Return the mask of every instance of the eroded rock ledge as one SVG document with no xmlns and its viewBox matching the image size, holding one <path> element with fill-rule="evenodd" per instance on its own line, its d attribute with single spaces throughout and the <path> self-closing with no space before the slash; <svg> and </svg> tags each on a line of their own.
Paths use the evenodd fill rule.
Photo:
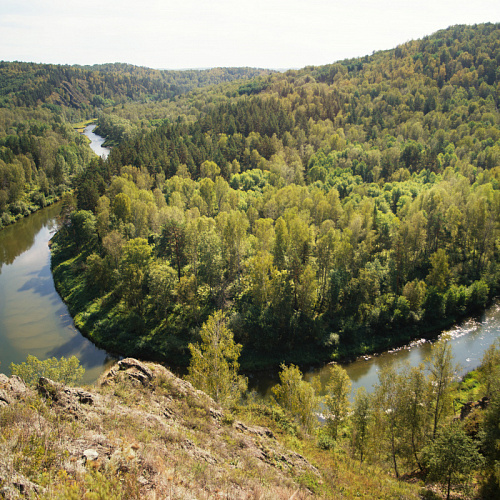
<svg viewBox="0 0 500 500">
<path fill-rule="evenodd" d="M 127 358 L 119 362 L 102 376 L 95 387 L 88 389 L 68 387 L 44 378 L 40 379 L 36 389 L 28 388 L 19 377 L 0 375 L 0 416 L 2 424 L 9 427 L 8 438 L 0 442 L 0 494 L 9 499 L 44 494 L 49 465 L 56 484 L 63 488 L 68 481 L 80 479 L 92 471 L 120 478 L 122 482 L 133 483 L 131 487 L 140 498 L 192 498 L 217 497 L 221 491 L 227 498 L 306 498 L 309 494 L 308 490 L 299 486 L 297 479 L 304 475 L 319 478 L 318 471 L 301 455 L 282 446 L 269 428 L 236 421 L 211 398 L 162 366 Z M 36 451 L 30 454 L 31 443 L 36 443 Z"/>
</svg>

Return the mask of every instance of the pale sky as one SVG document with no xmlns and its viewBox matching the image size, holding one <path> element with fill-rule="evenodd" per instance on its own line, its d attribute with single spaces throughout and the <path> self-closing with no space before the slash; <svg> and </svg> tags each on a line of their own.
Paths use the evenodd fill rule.
<svg viewBox="0 0 500 500">
<path fill-rule="evenodd" d="M 154 68 L 174 69 L 241 66 L 283 69 L 326 64 L 350 57 L 363 56 L 377 50 L 390 49 L 408 40 L 420 38 L 455 24 L 470 24 L 500 21 L 500 0 L 377 0 L 248 0 L 243 2 L 232 0 L 0 0 L 0 60 L 68 64 L 94 64 L 110 62 L 123 62 Z"/>
</svg>

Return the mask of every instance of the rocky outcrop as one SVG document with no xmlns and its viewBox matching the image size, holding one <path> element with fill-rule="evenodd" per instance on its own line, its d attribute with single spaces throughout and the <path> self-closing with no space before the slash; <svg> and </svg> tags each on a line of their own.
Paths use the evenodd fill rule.
<svg viewBox="0 0 500 500">
<path fill-rule="evenodd" d="M 257 491 L 260 498 L 288 498 L 299 491 L 295 498 L 308 497 L 308 491 L 293 480 L 306 474 L 320 480 L 319 472 L 301 455 L 284 447 L 269 428 L 237 421 L 207 395 L 161 366 L 127 358 L 119 362 L 104 374 L 94 388 L 85 389 L 69 387 L 41 377 L 35 390 L 28 388 L 19 377 L 0 377 L 0 403 L 6 411 L 18 409 L 17 420 L 10 421 L 6 439 L 0 441 L 0 482 L 5 498 L 15 498 L 40 493 L 40 471 L 52 466 L 58 473 L 53 472 L 54 489 L 79 480 L 92 471 L 98 471 L 111 482 L 120 477 L 117 488 L 129 487 L 139 492 L 141 498 L 184 498 L 215 497 L 223 489 L 228 498 L 249 498 L 249 491 Z"/>
<path fill-rule="evenodd" d="M 126 373 L 129 379 L 136 380 L 146 387 L 153 377 L 153 372 L 144 363 L 132 358 L 127 358 L 120 361 L 105 374 L 101 379 L 101 385 L 105 385 L 105 384 L 115 380 L 118 372 L 123 371 Z"/>
<path fill-rule="evenodd" d="M 22 399 L 28 395 L 32 393 L 32 392 L 25 384 L 22 379 L 15 375 L 10 378 L 3 374 L 0 374 L 0 407 L 8 405 L 18 400 Z"/>
<path fill-rule="evenodd" d="M 469 416 L 473 412 L 476 410 L 483 410 L 487 407 L 489 403 L 489 399 L 485 395 L 481 400 L 468 402 L 463 405 L 460 412 L 460 420 L 463 420 Z"/>
</svg>

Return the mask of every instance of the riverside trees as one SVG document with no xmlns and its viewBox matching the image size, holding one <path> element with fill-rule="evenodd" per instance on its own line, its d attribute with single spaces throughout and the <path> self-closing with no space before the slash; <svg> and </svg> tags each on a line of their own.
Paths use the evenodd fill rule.
<svg viewBox="0 0 500 500">
<path fill-rule="evenodd" d="M 178 100 L 172 112 L 177 118 L 135 135 L 114 148 L 106 163 L 99 163 L 79 178 L 78 201 L 95 212 L 97 241 L 92 251 L 111 260 L 114 272 L 97 299 L 107 295 L 107 306 L 118 308 L 117 299 L 124 299 L 121 255 L 108 244 L 112 239 L 146 238 L 152 250 L 151 269 L 164 264 L 176 270 L 178 280 L 162 308 L 149 285 L 155 282 L 146 277 L 134 303 L 143 305 L 142 329 L 156 332 L 145 341 L 136 339 L 142 350 L 187 363 L 186 351 L 193 333 L 216 309 L 225 308 L 236 340 L 243 345 L 242 364 L 293 362 L 339 359 L 400 343 L 480 309 L 499 292 L 499 256 L 496 243 L 500 234 L 499 147 L 500 133 L 495 90 L 498 78 L 487 84 L 480 61 L 496 59 L 495 37 L 498 27 L 488 25 L 447 31 L 418 43 L 409 41 L 404 50 L 377 54 L 359 61 L 268 76 L 258 95 L 212 89 Z M 454 46 L 444 82 L 428 68 L 448 44 Z M 463 80 L 459 50 L 473 54 L 475 82 Z M 101 341 L 113 336 L 115 316 L 103 315 L 99 322 Z M 122 345 L 135 344 L 129 337 Z M 153 309 L 161 308 L 161 318 Z"/>
<path fill-rule="evenodd" d="M 431 347 L 431 353 L 425 364 L 417 366 L 384 367 L 379 373 L 379 382 L 371 395 L 362 387 L 357 392 L 350 412 L 350 385 L 346 372 L 336 364 L 326 388 L 326 396 L 321 397 L 315 390 L 318 381 L 308 384 L 296 366 L 282 367 L 280 382 L 273 390 L 277 402 L 293 416 L 310 433 L 323 427 L 337 444 L 334 446 L 324 440 L 324 430 L 318 433 L 318 443 L 321 447 L 349 449 L 359 460 L 387 464 L 397 478 L 417 470 L 431 482 L 442 483 L 449 499 L 451 488 L 465 488 L 474 474 L 481 473 L 490 478 L 484 485 L 486 496 L 494 497 L 499 492 L 497 473 L 498 441 L 498 390 L 493 390 L 491 405 L 487 410 L 481 410 L 469 419 L 457 416 L 459 395 L 455 381 L 456 371 L 450 352 L 448 339 L 445 337 Z M 487 378 L 483 379 L 485 372 L 498 369 L 498 345 L 494 345 L 484 356 L 482 367 L 477 373 L 476 397 L 491 391 Z M 340 420 L 331 417 L 343 415 L 341 433 L 338 426 Z M 317 418 L 319 414 L 326 417 L 322 425 Z M 330 413 L 333 407 L 336 415 Z M 436 409 L 439 415 L 436 421 Z"/>
</svg>

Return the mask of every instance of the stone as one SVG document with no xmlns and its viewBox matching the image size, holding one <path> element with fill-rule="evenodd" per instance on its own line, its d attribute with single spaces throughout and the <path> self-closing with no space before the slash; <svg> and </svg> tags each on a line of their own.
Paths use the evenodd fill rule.
<svg viewBox="0 0 500 500">
<path fill-rule="evenodd" d="M 95 461 L 97 460 L 99 456 L 98 452 L 94 449 L 88 449 L 83 452 L 83 456 L 86 462 Z"/>
<path fill-rule="evenodd" d="M 152 379 L 153 375 L 152 371 L 144 364 L 137 360 L 133 358 L 127 358 L 117 362 L 121 370 L 126 370 L 130 368 L 133 368 L 141 372 L 146 376 L 148 380 Z"/>
</svg>

